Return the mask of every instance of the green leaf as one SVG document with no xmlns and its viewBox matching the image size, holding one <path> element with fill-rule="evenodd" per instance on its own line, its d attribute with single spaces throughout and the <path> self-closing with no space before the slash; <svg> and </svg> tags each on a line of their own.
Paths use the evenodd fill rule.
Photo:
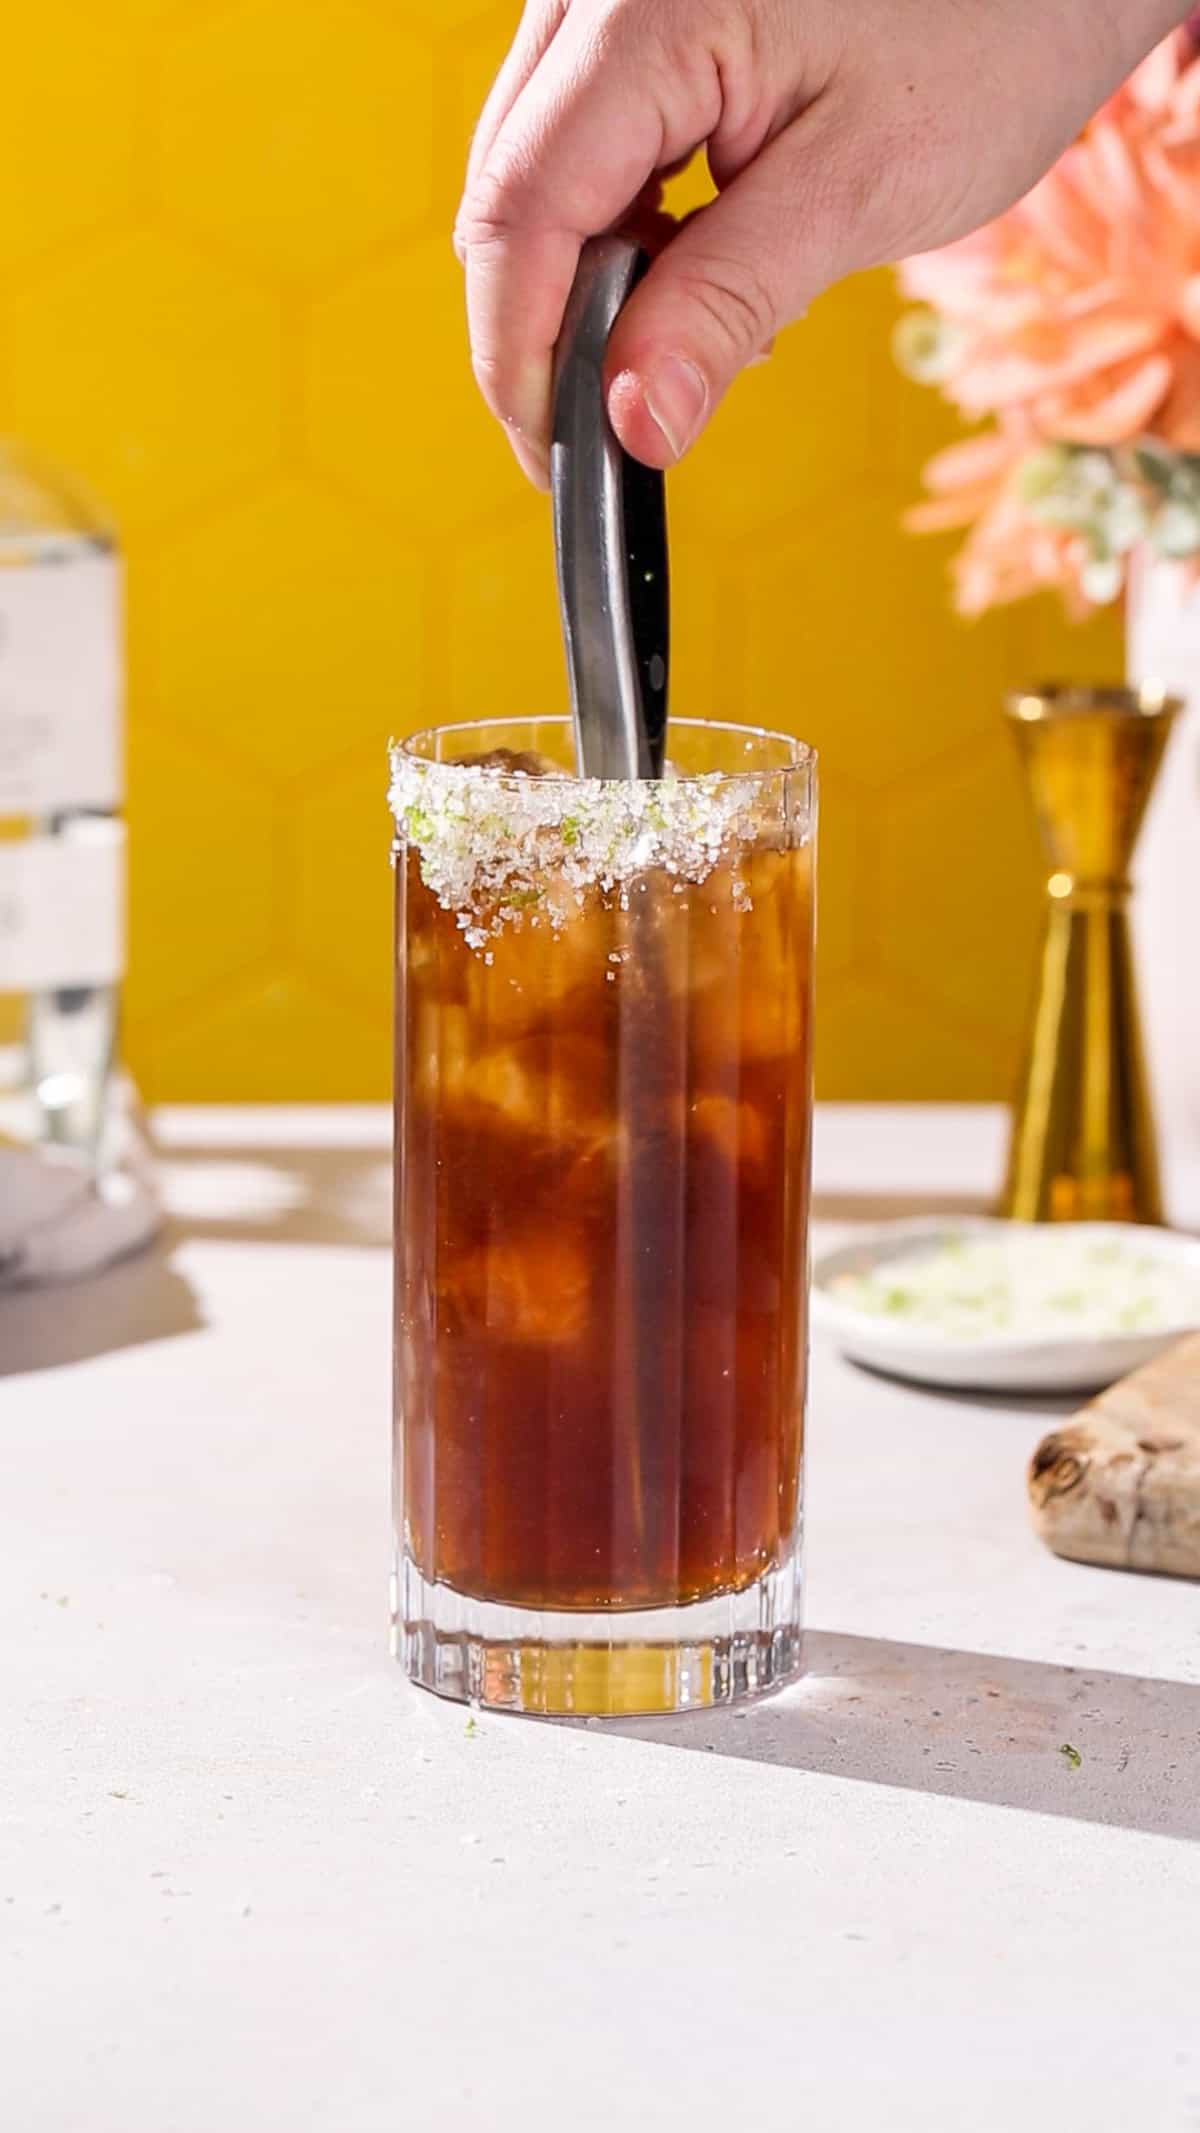
<svg viewBox="0 0 1200 2133">
<path fill-rule="evenodd" d="M 1140 477 L 1149 485 L 1159 489 L 1164 493 L 1169 489 L 1175 476 L 1178 464 L 1177 455 L 1152 439 L 1144 439 L 1133 448 L 1133 459 Z"/>
<path fill-rule="evenodd" d="M 1071 455 L 1061 446 L 1048 446 L 1031 454 L 1021 463 L 1017 478 L 1017 488 L 1020 500 L 1030 508 L 1045 501 L 1054 495 L 1068 470 Z"/>
<path fill-rule="evenodd" d="M 941 383 L 947 375 L 957 337 L 955 330 L 932 309 L 920 309 L 907 313 L 898 321 L 893 333 L 893 354 L 899 369 L 916 383 L 930 385 Z"/>
<path fill-rule="evenodd" d="M 1178 559 L 1194 555 L 1200 548 L 1200 509 L 1173 497 L 1162 506 L 1152 522 L 1152 538 L 1156 551 L 1166 559 Z"/>
</svg>

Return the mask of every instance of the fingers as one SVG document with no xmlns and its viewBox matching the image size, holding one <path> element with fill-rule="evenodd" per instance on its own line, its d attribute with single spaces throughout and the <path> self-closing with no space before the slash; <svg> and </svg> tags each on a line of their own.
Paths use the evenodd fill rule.
<svg viewBox="0 0 1200 2133">
<path fill-rule="evenodd" d="M 647 185 L 638 199 L 621 218 L 621 232 L 635 240 L 650 257 L 656 257 L 677 233 L 680 226 L 680 218 L 662 207 L 662 183 L 656 178 Z"/>
<path fill-rule="evenodd" d="M 466 192 L 470 191 L 512 106 L 539 64 L 564 18 L 568 0 L 528 0 L 516 36 L 483 107 L 470 147 L 465 184 Z M 465 264 L 465 247 L 455 231 L 455 249 Z"/>
<path fill-rule="evenodd" d="M 625 449 L 651 466 L 670 467 L 689 449 L 738 372 L 768 351 L 775 332 L 803 312 L 819 291 L 864 260 L 870 245 L 872 181 L 861 176 L 854 146 L 840 129 L 833 155 L 831 124 L 821 105 L 815 105 L 767 147 L 715 201 L 695 214 L 667 246 L 631 298 L 613 331 L 606 368 L 610 417 Z"/>
<path fill-rule="evenodd" d="M 489 237 L 478 235 L 466 242 L 467 310 L 475 377 L 486 402 L 503 425 L 524 472 L 539 488 L 548 488 L 553 354 L 579 257 L 581 237 L 572 231 L 541 226 L 521 229 L 500 227 Z"/>
<path fill-rule="evenodd" d="M 479 162 L 459 213 L 458 232 L 466 262 L 468 316 L 476 376 L 489 405 L 505 425 L 523 467 L 544 486 L 548 468 L 553 354 L 583 241 L 620 221 L 660 169 L 703 139 L 719 117 L 720 82 L 714 69 L 707 97 L 688 83 L 689 120 L 681 126 L 661 101 L 675 79 L 648 48 L 656 32 L 654 14 L 626 21 L 623 36 L 597 41 L 583 10 L 568 11 Z"/>
</svg>

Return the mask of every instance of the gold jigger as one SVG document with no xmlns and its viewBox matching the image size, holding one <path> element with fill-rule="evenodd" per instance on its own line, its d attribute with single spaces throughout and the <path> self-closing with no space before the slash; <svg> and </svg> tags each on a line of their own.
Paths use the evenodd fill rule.
<svg viewBox="0 0 1200 2133">
<path fill-rule="evenodd" d="M 1008 702 L 1050 872 L 1037 998 L 1014 1122 L 1001 1212 L 1024 1221 L 1110 1220 L 1154 1223 L 1162 1220 L 1156 1144 L 1139 1028 L 1128 914 L 1131 856 L 1179 702 L 1155 687 L 1140 690 L 1051 688 L 1012 696 Z"/>
</svg>

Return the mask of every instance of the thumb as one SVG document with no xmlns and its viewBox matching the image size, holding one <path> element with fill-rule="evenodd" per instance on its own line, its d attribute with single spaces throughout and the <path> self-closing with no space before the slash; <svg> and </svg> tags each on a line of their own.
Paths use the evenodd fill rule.
<svg viewBox="0 0 1200 2133">
<path fill-rule="evenodd" d="M 774 140 L 713 203 L 692 216 L 658 257 L 627 303 L 611 334 L 605 369 L 609 415 L 623 448 L 643 462 L 662 469 L 675 463 L 694 442 L 737 373 L 762 353 L 780 328 L 801 315 L 815 296 L 858 261 L 849 257 L 854 205 L 842 200 L 821 167 L 824 129 L 806 116 Z M 844 140 L 837 161 L 846 165 Z"/>
</svg>

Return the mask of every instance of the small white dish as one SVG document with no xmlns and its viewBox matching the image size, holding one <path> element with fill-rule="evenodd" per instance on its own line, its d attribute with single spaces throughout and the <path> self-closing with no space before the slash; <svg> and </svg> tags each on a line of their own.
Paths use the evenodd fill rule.
<svg viewBox="0 0 1200 2133">
<path fill-rule="evenodd" d="M 949 1334 L 936 1327 L 861 1308 L 837 1290 L 848 1278 L 870 1277 L 964 1237 L 986 1234 L 1019 1251 L 1023 1232 L 1044 1240 L 1046 1228 L 980 1217 L 935 1217 L 895 1222 L 820 1256 L 813 1267 L 812 1320 L 850 1360 L 907 1380 L 960 1389 L 1036 1393 L 1092 1392 L 1128 1374 L 1200 1324 L 1200 1240 L 1162 1229 L 1098 1223 L 1070 1225 L 1074 1238 L 1089 1243 L 1135 1247 L 1173 1273 L 1195 1276 L 1198 1304 L 1195 1315 L 1136 1331 L 1023 1331 L 1017 1324 L 987 1336 Z"/>
</svg>

